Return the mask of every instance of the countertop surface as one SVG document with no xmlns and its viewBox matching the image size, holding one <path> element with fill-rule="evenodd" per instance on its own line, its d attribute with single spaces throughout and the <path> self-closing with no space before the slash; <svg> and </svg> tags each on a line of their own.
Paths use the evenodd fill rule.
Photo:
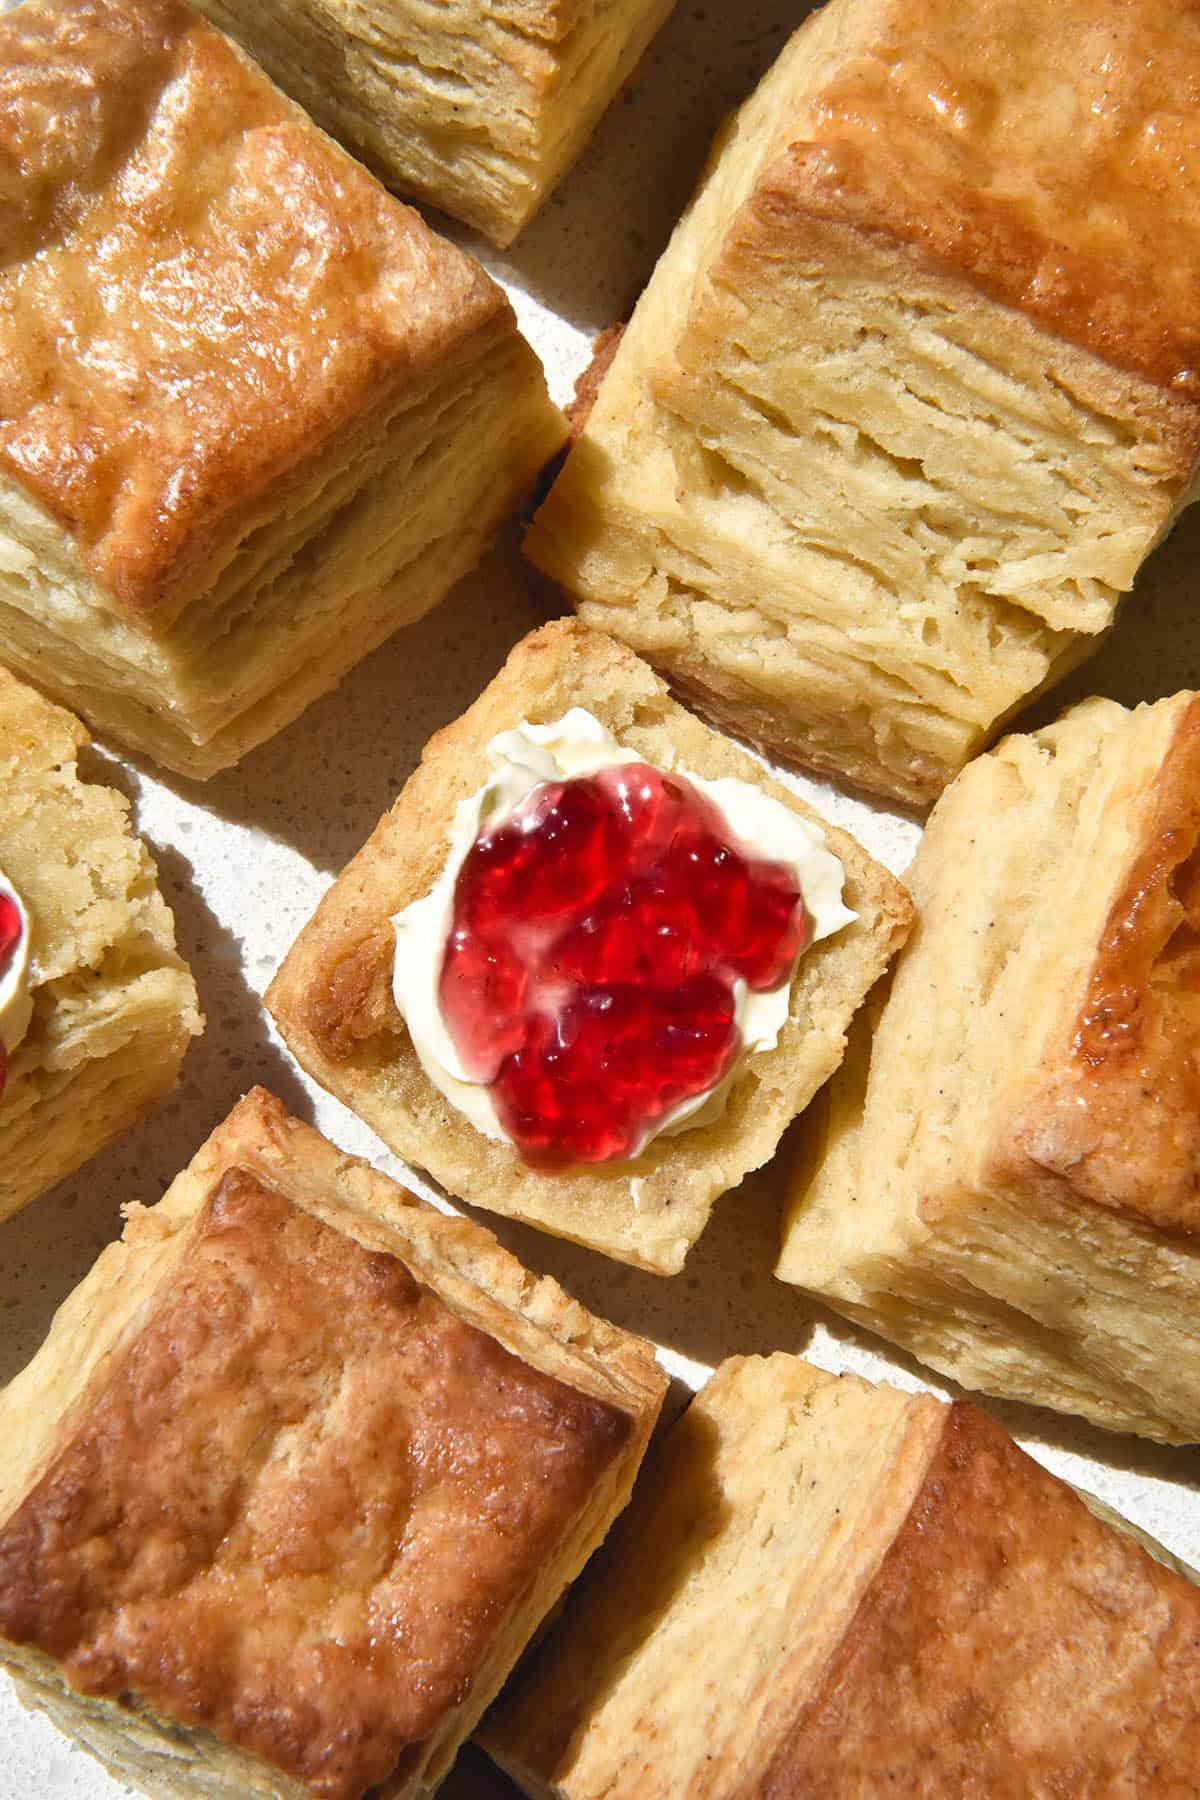
<svg viewBox="0 0 1200 1800">
<path fill-rule="evenodd" d="M 476 572 L 424 621 L 393 639 L 281 736 L 208 785 L 161 779 L 95 748 L 88 767 L 129 794 L 198 982 L 208 1030 L 190 1051 L 178 1093 L 142 1127 L 0 1228 L 0 1382 L 14 1375 L 36 1349 L 56 1308 L 120 1228 L 119 1207 L 133 1200 L 151 1204 L 245 1088 L 260 1081 L 338 1143 L 429 1194 L 349 1113 L 303 1078 L 274 1035 L 260 1003 L 271 974 L 333 876 L 359 847 L 413 768 L 430 733 L 461 713 L 498 669 L 513 644 L 546 615 L 522 564 L 514 525 Z M 514 249 L 500 255 L 444 221 L 434 221 L 476 252 L 508 289 L 560 402 L 567 400 L 595 333 L 628 310 L 688 196 L 719 118 L 748 92 L 806 9 L 772 0 L 709 7 L 684 0 L 582 159 Z M 658 1343 L 669 1370 L 691 1388 L 725 1355 L 781 1349 L 908 1387 L 933 1386 L 919 1368 L 773 1278 L 789 1144 L 775 1162 L 718 1203 L 712 1222 L 678 1278 L 656 1278 L 488 1214 L 477 1214 L 529 1267 L 552 1274 L 587 1305 Z M 987 1405 L 1040 1461 L 1109 1502 L 1184 1558 L 1200 1565 L 1200 1454 L 1113 1436 L 1049 1412 L 988 1401 Z M 1200 633 L 1190 605 L 1200 542 L 1200 508 L 1151 559 L 1102 653 L 1036 710 L 1041 724 L 1065 702 L 1096 691 L 1130 703 L 1200 683 Z M 125 1792 L 45 1722 L 23 1713 L 6 1681 L 0 1681 L 0 1800 L 110 1800 Z M 898 873 L 910 861 L 920 826 L 815 783 L 793 783 Z M 453 1800 L 481 1800 L 516 1791 L 469 1749 L 442 1792 Z"/>
</svg>

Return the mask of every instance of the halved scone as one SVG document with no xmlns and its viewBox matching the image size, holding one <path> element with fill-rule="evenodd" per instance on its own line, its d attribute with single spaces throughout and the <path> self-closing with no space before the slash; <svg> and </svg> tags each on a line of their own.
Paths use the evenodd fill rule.
<svg viewBox="0 0 1200 1800">
<path fill-rule="evenodd" d="M 660 1273 L 675 1273 L 707 1222 L 714 1199 L 772 1156 L 783 1131 L 840 1062 L 851 1017 L 907 932 L 911 909 L 905 890 L 846 833 L 827 825 L 796 794 L 774 781 L 740 748 L 705 727 L 674 702 L 652 670 L 621 645 L 568 620 L 527 636 L 473 707 L 428 744 L 420 767 L 358 855 L 345 868 L 290 951 L 268 992 L 267 1003 L 289 1047 L 307 1071 L 366 1120 L 397 1153 L 427 1170 L 453 1194 Z M 633 1155 L 550 1167 L 533 1165 L 495 1120 L 462 1110 L 480 1097 L 460 1081 L 437 1085 L 418 1051 L 414 1023 L 395 999 L 414 961 L 437 982 L 447 954 L 449 927 L 418 943 L 406 932 L 401 965 L 397 963 L 397 919 L 417 903 L 432 907 L 458 838 L 460 814 L 495 770 L 494 755 L 518 729 L 549 730 L 571 720 L 577 708 L 653 775 L 739 784 L 742 805 L 764 799 L 785 810 L 768 827 L 768 855 L 784 830 L 804 832 L 840 865 L 837 929 L 804 948 L 785 978 L 778 1028 L 755 1054 L 747 1041 L 712 1101 L 658 1133 Z M 624 907 L 624 875 L 614 878 L 608 920 L 647 957 L 618 984 L 588 984 L 589 1026 L 600 1032 L 601 1010 L 653 987 L 653 945 L 674 932 L 689 959 L 695 921 L 679 930 L 657 910 L 659 896 Z M 574 1086 L 576 1104 L 604 1112 L 623 1087 L 627 1064 L 648 1053 L 615 1022 L 593 1079 Z M 569 828 L 548 885 L 592 893 L 595 873 L 586 844 L 574 851 Z M 696 1023 L 686 1010 L 655 1037 L 665 1059 Z M 569 1053 L 576 1025 L 560 1013 L 558 1048 Z M 479 1010 L 495 1022 L 501 1001 L 485 987 Z M 522 922 L 503 932 L 497 953 L 521 941 Z M 687 984 L 672 977 L 664 990 L 667 1007 Z"/>
<path fill-rule="evenodd" d="M 791 1356 L 726 1361 L 649 1461 L 626 1517 L 480 1732 L 484 1747 L 534 1800 L 863 1800 L 892 1792 L 942 1800 L 1004 1795 L 1186 1794 L 1193 1781 L 1200 1736 L 1194 1693 L 1200 1669 L 1200 1593 L 1180 1564 L 1040 1467 L 979 1409 L 829 1375 Z"/>
</svg>

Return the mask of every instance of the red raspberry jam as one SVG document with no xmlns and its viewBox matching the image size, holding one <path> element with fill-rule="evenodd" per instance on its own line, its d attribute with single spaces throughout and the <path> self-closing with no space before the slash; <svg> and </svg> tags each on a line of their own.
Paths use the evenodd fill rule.
<svg viewBox="0 0 1200 1800">
<path fill-rule="evenodd" d="M 465 1070 L 488 1085 L 499 1119 L 528 1162 L 550 1168 L 631 1157 L 672 1108 L 718 1085 L 741 1048 L 732 988 L 737 977 L 757 992 L 774 988 L 786 978 L 806 936 L 807 918 L 793 869 L 758 857 L 734 840 L 719 809 L 685 778 L 634 762 L 537 789 L 494 830 L 476 840 L 460 870 L 439 988 L 441 1012 Z"/>
<path fill-rule="evenodd" d="M 0 980 L 5 976 L 20 945 L 23 932 L 22 916 L 18 906 L 9 895 L 0 891 Z M 8 1060 L 4 1042 L 0 1038 L 0 1094 L 3 1094 L 7 1079 Z"/>
</svg>

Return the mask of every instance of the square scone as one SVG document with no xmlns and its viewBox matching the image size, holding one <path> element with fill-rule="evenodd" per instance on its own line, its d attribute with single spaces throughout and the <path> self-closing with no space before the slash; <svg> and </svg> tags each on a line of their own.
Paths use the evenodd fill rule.
<svg viewBox="0 0 1200 1800">
<path fill-rule="evenodd" d="M 629 1509 L 555 1625 L 483 1724 L 483 1746 L 534 1800 L 819 1800 L 860 1800 L 892 1792 L 940 1800 L 1006 1795 L 1189 1794 L 1200 1754 L 1200 1596 L 1188 1571 L 1118 1518 L 1045 1471 L 978 1408 L 828 1375 L 794 1357 L 726 1361 L 648 1461 Z"/>
<path fill-rule="evenodd" d="M 867 1016 L 821 1108 L 797 1173 L 778 1271 L 967 1386 L 1080 1414 L 1105 1427 L 1178 1443 L 1200 1440 L 1200 1349 L 1195 1326 L 1200 1297 L 1200 1035 L 1196 949 L 1200 924 L 1200 696 L 1186 693 L 1129 712 L 1109 700 L 1087 700 L 1044 731 L 1010 738 L 966 770 L 937 804 L 909 875 L 919 918 L 871 1039 Z"/>
<path fill-rule="evenodd" d="M 80 779 L 76 758 L 88 735 L 79 721 L 0 668 L 0 1221 L 70 1173 L 172 1090 L 190 1039 L 202 1029 L 194 980 L 175 946 L 174 918 L 159 891 L 152 857 L 130 827 L 128 801 L 109 786 Z"/>
<path fill-rule="evenodd" d="M 186 775 L 208 777 L 284 726 L 395 630 L 429 610 L 469 568 L 561 442 L 565 427 L 503 293 L 471 259 L 438 237 L 327 138 L 231 43 L 175 0 L 35 0 L 0 20 L 5 89 L 0 152 L 15 165 L 0 282 L 0 657 L 114 739 Z"/>
<path fill-rule="evenodd" d="M 649 1346 L 586 1313 L 549 1280 L 535 1280 L 481 1228 L 442 1214 L 319 1137 L 259 1088 L 238 1105 L 153 1209 L 131 1208 L 127 1230 L 60 1310 L 44 1347 L 0 1399 L 5 1465 L 0 1478 L 0 1659 L 22 1693 L 117 1775 L 158 1800 L 187 1796 L 398 1800 L 432 1791 L 534 1628 L 623 1507 L 666 1385 Z"/>
<path fill-rule="evenodd" d="M 674 704 L 660 679 L 625 647 L 570 620 L 531 633 L 469 712 L 435 736 L 398 800 L 322 901 L 268 989 L 267 1005 L 299 1063 L 371 1125 L 394 1151 L 431 1173 L 449 1192 L 659 1273 L 677 1272 L 717 1198 L 772 1155 L 783 1131 L 840 1062 L 850 1018 L 906 934 L 912 913 L 906 892 L 846 834 L 829 826 L 749 757 Z"/>
<path fill-rule="evenodd" d="M 599 121 L 674 6 L 674 0 L 611 0 L 599 7 L 582 0 L 449 0 L 432 7 L 415 0 L 199 0 L 198 10 L 242 42 L 277 82 L 389 185 L 466 221 L 502 247 L 512 243 L 583 149 Z"/>
<path fill-rule="evenodd" d="M 715 147 L 704 182 L 641 298 L 582 433 L 526 541 L 531 559 L 572 594 L 585 621 L 623 638 L 708 713 L 780 757 L 911 804 L 929 803 L 1011 712 L 1095 648 L 1142 562 L 1192 494 L 1200 453 L 1199 178 L 1179 85 L 1200 81 L 1200 19 L 1168 0 L 969 0 L 910 7 L 899 0 L 832 0 L 804 25 Z"/>
</svg>

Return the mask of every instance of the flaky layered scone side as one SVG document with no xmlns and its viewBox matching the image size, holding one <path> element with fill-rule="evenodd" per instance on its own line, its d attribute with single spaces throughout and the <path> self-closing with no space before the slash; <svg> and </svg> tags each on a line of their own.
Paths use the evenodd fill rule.
<svg viewBox="0 0 1200 1800">
<path fill-rule="evenodd" d="M 5 256 L 0 275 L 0 658 L 81 713 L 96 730 L 186 775 L 210 776 L 280 729 L 399 627 L 426 613 L 473 564 L 561 442 L 565 428 L 503 293 L 471 259 L 434 234 L 316 128 L 237 48 L 175 0 L 37 0 L 0 19 L 6 102 L 0 120 L 0 154 L 15 170 L 4 191 Z"/>
<path fill-rule="evenodd" d="M 500 245 L 511 244 L 580 153 L 603 114 L 673 8 L 674 0 L 552 0 L 509 0 L 498 6 L 479 0 L 451 0 L 432 7 L 410 0 L 199 0 L 198 9 L 243 43 L 284 89 L 393 187 L 465 220 Z"/>
<path fill-rule="evenodd" d="M 1192 1790 L 1200 1742 L 1194 1687 L 1200 1674 L 1200 1594 L 1179 1564 L 1109 1520 L 1028 1457 L 980 1410 L 823 1373 L 791 1356 L 726 1361 L 649 1461 L 630 1508 L 548 1637 L 516 1677 L 479 1734 L 486 1749 L 534 1800 L 859 1800 L 892 1792 L 942 1800 L 1013 1795 L 1184 1794 Z"/>
<path fill-rule="evenodd" d="M 325 1141 L 259 1088 L 238 1105 L 153 1209 L 132 1208 L 126 1231 L 59 1311 L 46 1345 L 0 1397 L 0 1661 L 26 1697 L 114 1772 L 156 1800 L 362 1800 L 405 1800 L 431 1792 L 533 1631 L 624 1506 L 666 1385 L 649 1346 L 584 1311 L 548 1279 L 536 1279 L 479 1227 L 440 1213 Z"/>
<path fill-rule="evenodd" d="M 128 802 L 112 788 L 79 778 L 75 759 L 88 737 L 79 721 L 0 669 L 0 1055 L 0 1220 L 14 1212 L 91 1157 L 171 1091 L 190 1040 L 202 1027 L 194 980 L 176 950 L 173 918 L 159 891 L 152 857 L 130 828 Z"/>
<path fill-rule="evenodd" d="M 1177 1443 L 1200 1439 L 1200 1028 L 1196 962 L 1200 825 L 1200 697 L 1186 693 L 1128 712 L 1111 701 L 1089 700 L 1037 734 L 1011 737 L 963 773 L 935 808 L 909 876 L 919 919 L 872 1036 L 864 1023 L 816 1121 L 795 1185 L 778 1272 L 967 1385 L 1083 1415 L 1102 1425 Z"/>
<path fill-rule="evenodd" d="M 367 1121 L 397 1153 L 433 1174 L 451 1193 L 663 1274 L 677 1271 L 707 1221 L 714 1199 L 772 1156 L 784 1130 L 840 1062 L 851 1017 L 907 933 L 912 911 L 905 890 L 847 834 L 830 826 L 745 754 L 671 701 L 661 680 L 626 648 L 572 621 L 558 621 L 526 637 L 469 712 L 436 735 L 394 806 L 329 891 L 282 964 L 266 999 L 285 1041 L 307 1071 Z M 755 937 L 754 958 L 777 925 L 785 948 L 767 993 L 751 996 L 741 950 Z M 752 870 L 766 871 L 768 912 L 783 885 L 788 916 L 757 914 Z M 793 850 L 815 874 L 811 893 L 776 861 Z M 694 783 L 731 810 L 716 820 Z M 454 1000 L 463 1035 L 447 1037 Z M 648 844 L 659 862 L 637 862 Z"/>
<path fill-rule="evenodd" d="M 940 0 L 916 10 L 895 0 L 831 0 L 798 33 L 716 146 L 703 184 L 642 296 L 580 439 L 528 535 L 528 554 L 572 594 L 586 622 L 623 638 L 707 712 L 779 756 L 909 803 L 929 803 L 1016 707 L 1094 649 L 1143 560 L 1191 496 L 1199 458 L 1200 188 L 1179 93 L 1200 84 L 1200 20 L 1169 1 Z"/>
</svg>

